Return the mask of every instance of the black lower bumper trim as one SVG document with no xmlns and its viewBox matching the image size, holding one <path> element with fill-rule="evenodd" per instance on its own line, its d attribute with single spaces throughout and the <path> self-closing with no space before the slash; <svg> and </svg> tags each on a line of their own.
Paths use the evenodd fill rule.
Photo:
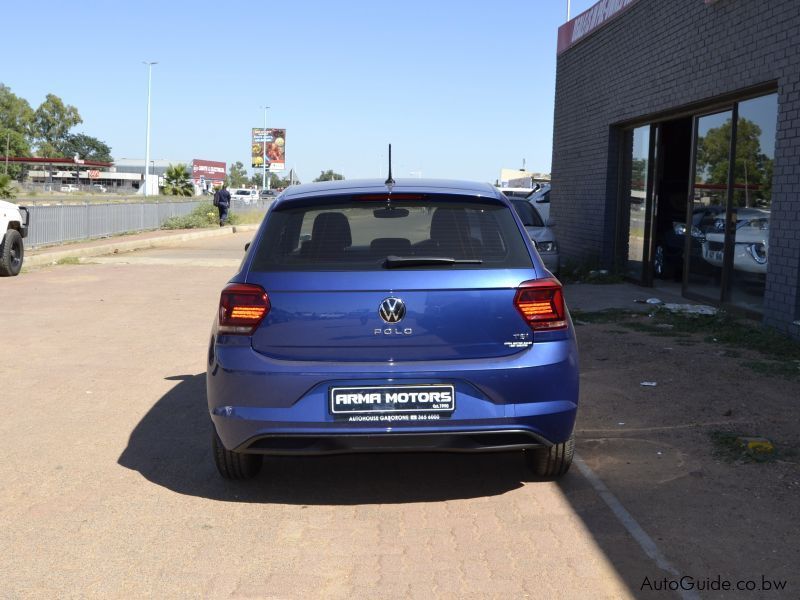
<svg viewBox="0 0 800 600">
<path fill-rule="evenodd" d="M 520 450 L 553 445 L 550 442 L 528 431 L 520 430 L 503 430 L 486 432 L 385 433 L 375 434 L 340 434 L 330 435 L 308 434 L 280 434 L 259 436 L 248 441 L 234 450 L 238 452 L 274 455 L 316 455 L 370 452 L 483 452 Z"/>
</svg>

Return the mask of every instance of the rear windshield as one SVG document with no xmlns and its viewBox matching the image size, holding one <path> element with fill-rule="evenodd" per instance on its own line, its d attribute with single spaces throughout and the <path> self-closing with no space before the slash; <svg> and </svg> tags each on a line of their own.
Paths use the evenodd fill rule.
<svg viewBox="0 0 800 600">
<path fill-rule="evenodd" d="M 251 269 L 255 271 L 295 271 L 413 269 L 473 269 L 530 268 L 532 264 L 526 245 L 510 210 L 502 205 L 454 196 L 427 196 L 420 199 L 392 201 L 388 208 L 385 200 L 373 201 L 352 197 L 323 200 L 316 198 L 307 206 L 290 205 L 270 213 L 265 231 L 256 250 Z M 452 263 L 445 262 L 435 263 L 435 259 L 452 259 Z"/>
<path fill-rule="evenodd" d="M 538 212 L 528 200 L 513 199 L 512 204 L 520 217 L 521 220 L 526 227 L 544 227 L 544 224 Z"/>
</svg>

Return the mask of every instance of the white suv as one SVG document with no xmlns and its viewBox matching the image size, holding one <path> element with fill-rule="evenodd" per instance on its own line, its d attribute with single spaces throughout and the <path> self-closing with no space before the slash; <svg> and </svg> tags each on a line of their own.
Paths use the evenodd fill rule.
<svg viewBox="0 0 800 600">
<path fill-rule="evenodd" d="M 29 222 L 29 214 L 27 208 L 0 199 L 0 277 L 14 276 L 20 273 L 24 256 L 23 238 L 27 237 Z"/>
<path fill-rule="evenodd" d="M 246 204 L 255 203 L 259 198 L 258 194 L 258 190 L 254 189 L 235 189 L 231 195 L 231 200 L 238 200 Z"/>
</svg>

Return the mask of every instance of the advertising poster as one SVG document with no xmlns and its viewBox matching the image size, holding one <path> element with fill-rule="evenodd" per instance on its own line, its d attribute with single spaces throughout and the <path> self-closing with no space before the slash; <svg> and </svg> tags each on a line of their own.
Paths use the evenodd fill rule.
<svg viewBox="0 0 800 600">
<path fill-rule="evenodd" d="M 285 168 L 285 139 L 286 129 L 270 128 L 266 129 L 260 128 L 253 128 L 251 142 L 251 167 L 255 169 L 263 169 L 265 145 L 266 143 L 266 158 L 269 171 L 274 172 L 283 171 Z"/>
<path fill-rule="evenodd" d="M 213 161 L 201 159 L 193 159 L 192 164 L 192 178 L 195 184 L 200 185 L 208 184 L 208 187 L 221 186 L 225 179 L 226 173 L 226 162 Z"/>
</svg>

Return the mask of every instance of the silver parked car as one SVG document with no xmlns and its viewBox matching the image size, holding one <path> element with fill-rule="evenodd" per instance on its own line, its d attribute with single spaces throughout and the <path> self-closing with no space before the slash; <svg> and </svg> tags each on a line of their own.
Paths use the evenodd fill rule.
<svg viewBox="0 0 800 600">
<path fill-rule="evenodd" d="M 545 220 L 539 211 L 539 207 L 529 199 L 511 199 L 512 204 L 516 210 L 530 238 L 533 242 L 547 269 L 557 276 L 560 268 L 560 257 L 555 233 Z"/>
</svg>

